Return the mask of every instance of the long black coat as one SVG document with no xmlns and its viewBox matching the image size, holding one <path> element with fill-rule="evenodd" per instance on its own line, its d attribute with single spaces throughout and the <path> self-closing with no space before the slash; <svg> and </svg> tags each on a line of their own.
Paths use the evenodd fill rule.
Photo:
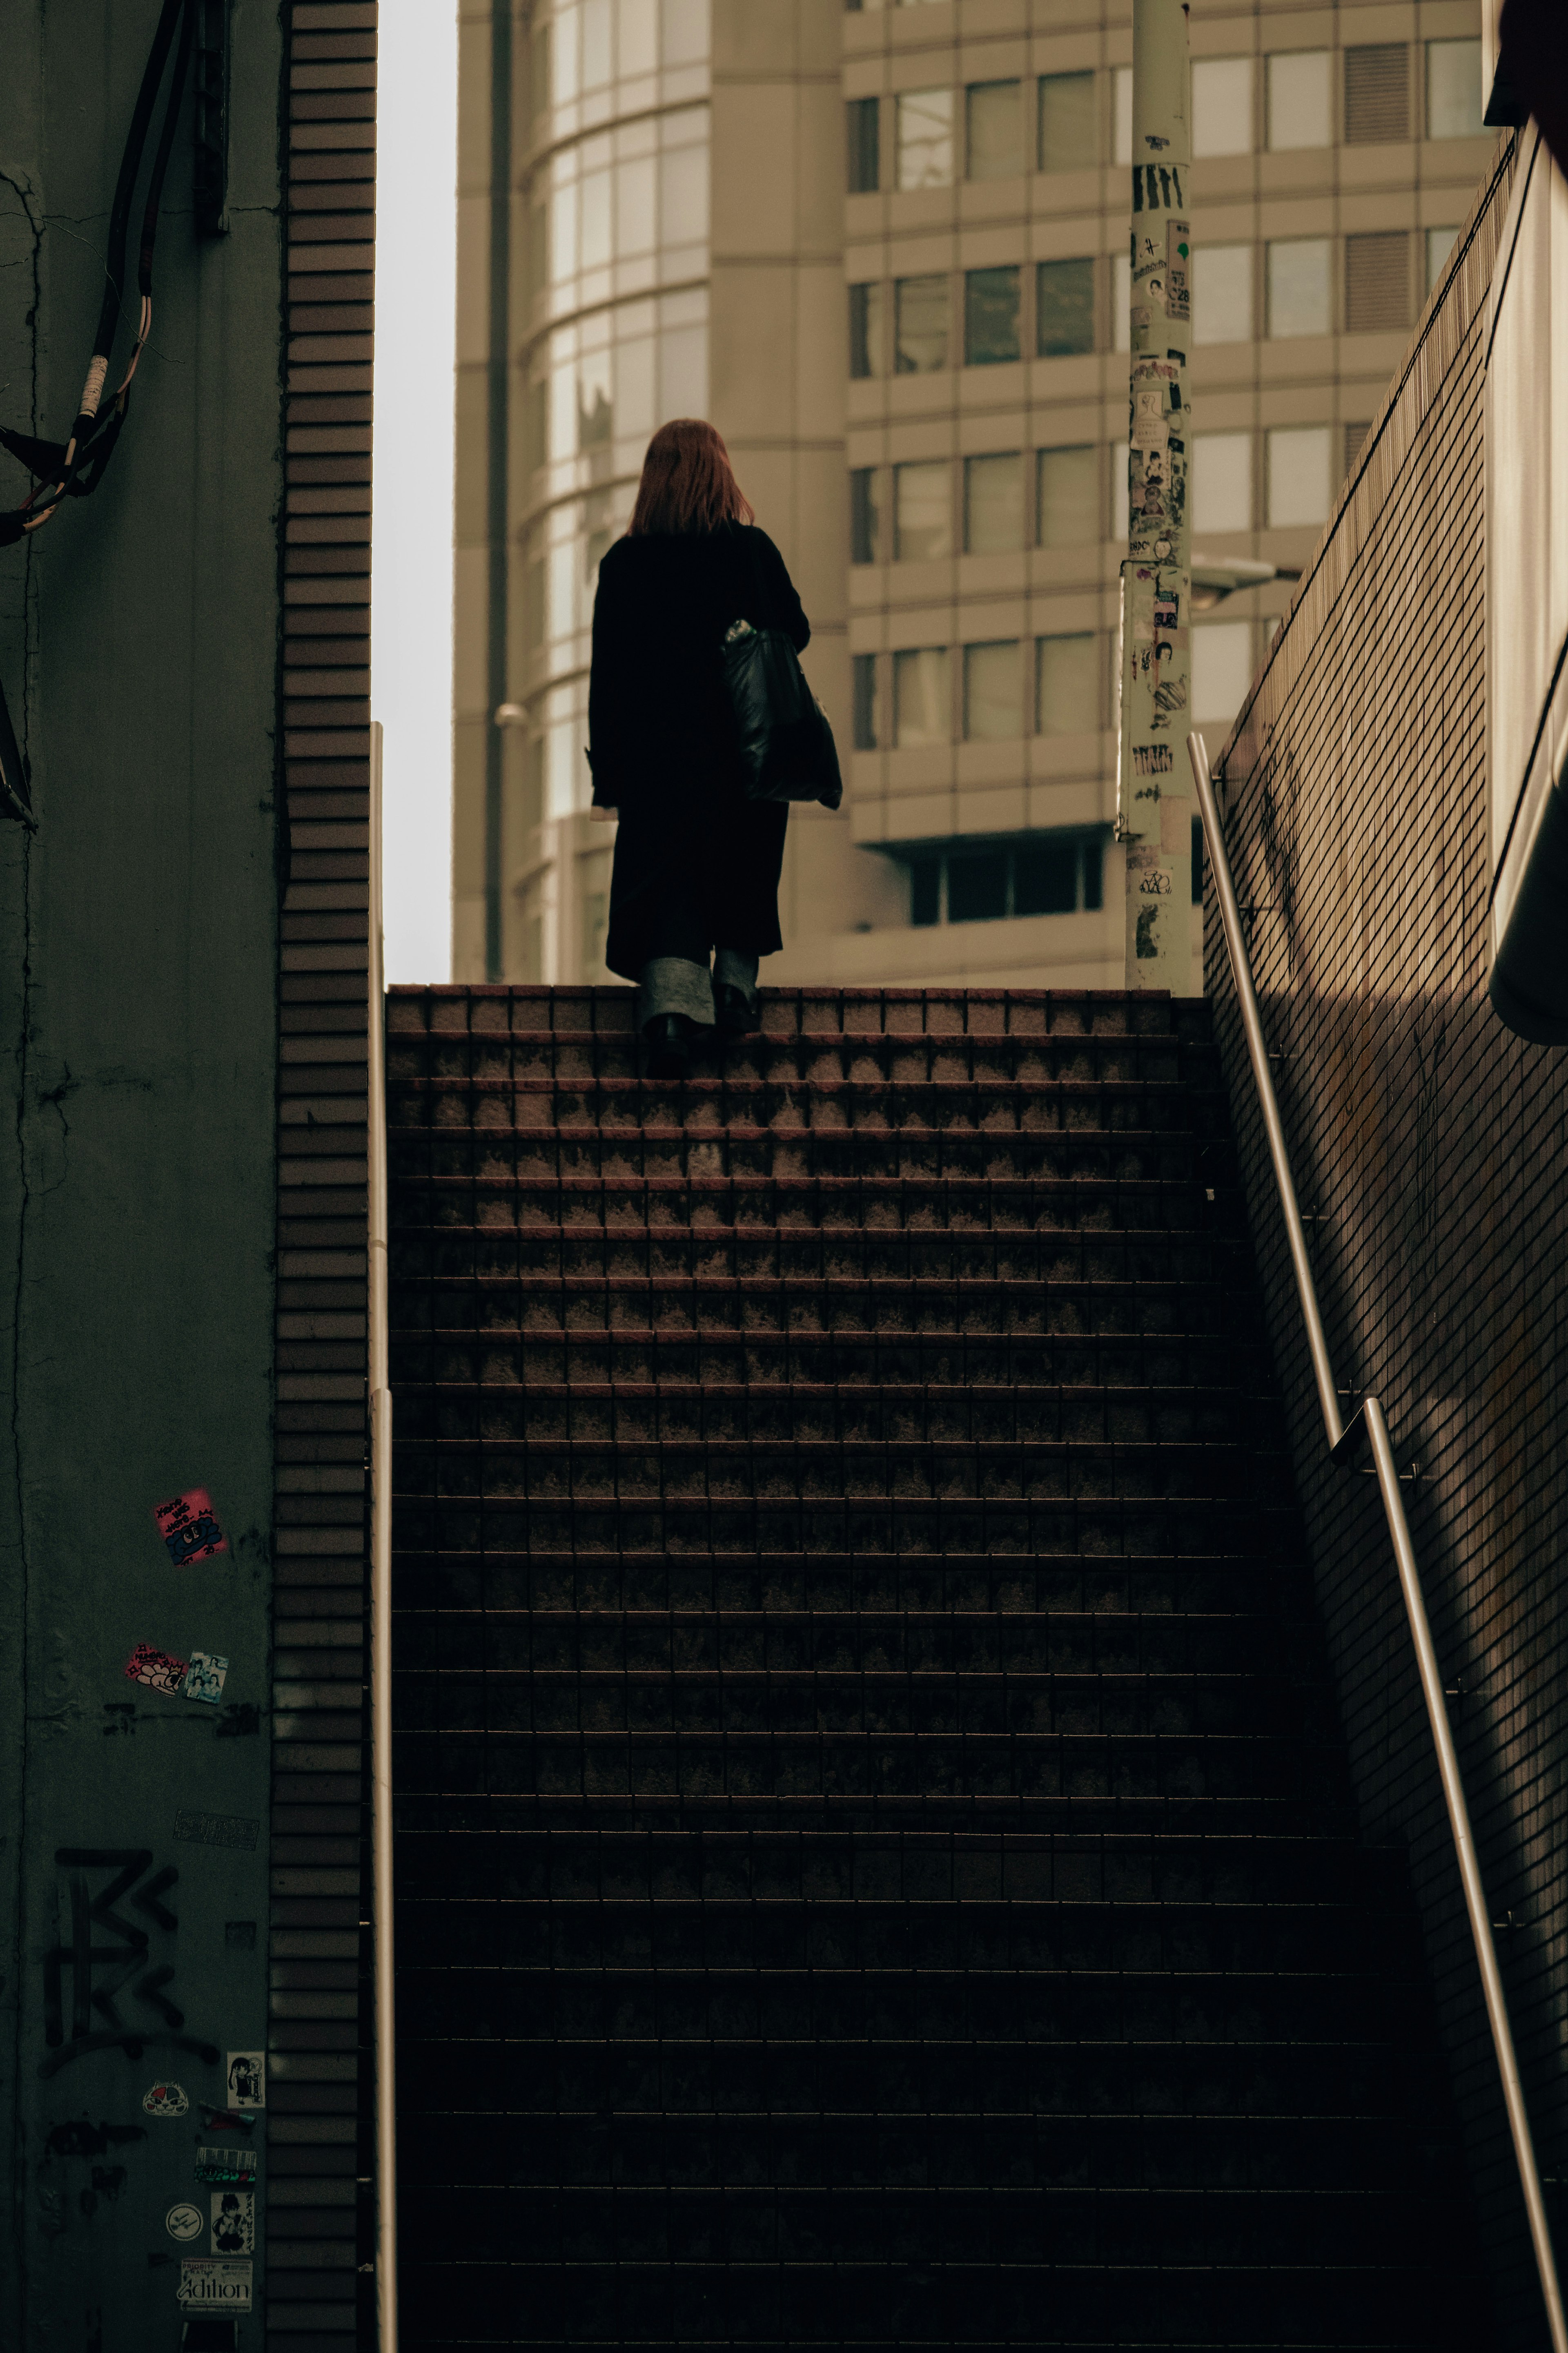
<svg viewBox="0 0 1568 2353">
<path fill-rule="evenodd" d="M 589 725 L 595 804 L 619 809 L 605 959 L 613 971 L 633 979 L 654 955 L 689 955 L 703 962 L 710 945 L 763 955 L 781 947 L 777 892 L 788 811 L 784 804 L 750 804 L 742 798 L 735 734 L 723 690 L 720 649 L 724 630 L 737 617 L 787 633 L 800 650 L 809 642 L 809 625 L 779 551 L 761 528 L 730 524 L 712 533 L 625 536 L 609 549 L 601 565 L 594 614 Z"/>
</svg>

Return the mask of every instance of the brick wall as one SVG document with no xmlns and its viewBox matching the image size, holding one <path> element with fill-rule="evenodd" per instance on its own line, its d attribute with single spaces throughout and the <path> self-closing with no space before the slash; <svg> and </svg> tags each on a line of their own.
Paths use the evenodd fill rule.
<svg viewBox="0 0 1568 2353">
<path fill-rule="evenodd" d="M 1458 1696 L 1455 1726 L 1494 1918 L 1512 1915 L 1498 1943 L 1544 2175 L 1568 2173 L 1561 2059 L 1568 1967 L 1562 1903 L 1567 1825 L 1563 1686 L 1568 1622 L 1558 1561 L 1568 1504 L 1561 1457 L 1568 1063 L 1503 1031 L 1486 1000 L 1487 808 L 1484 762 L 1482 392 L 1488 289 L 1514 170 L 1505 140 L 1223 760 L 1223 802 L 1240 902 L 1251 905 L 1254 965 L 1303 1208 L 1311 1213 L 1319 1286 L 1341 1385 L 1383 1398 L 1401 1462 L 1418 1465 L 1407 1499 L 1439 1656 Z M 1216 911 L 1210 893 L 1205 954 L 1289 1409 L 1297 1471 L 1366 1832 L 1407 1842 L 1497 2293 L 1501 2346 L 1536 2348 L 1546 2337 L 1448 1831 L 1375 1482 L 1329 1467 Z"/>
<path fill-rule="evenodd" d="M 267 2298 L 268 2342 L 291 2353 L 337 2353 L 373 2336 L 374 2228 L 358 2184 L 373 2171 L 372 2080 L 363 1877 L 369 1792 L 363 1712 L 367 1565 L 365 1513 L 366 1217 L 370 524 L 377 8 L 368 0 L 296 0 L 288 11 L 287 504 L 282 521 L 286 661 L 281 713 L 291 857 L 280 925 L 274 1747 Z"/>
</svg>

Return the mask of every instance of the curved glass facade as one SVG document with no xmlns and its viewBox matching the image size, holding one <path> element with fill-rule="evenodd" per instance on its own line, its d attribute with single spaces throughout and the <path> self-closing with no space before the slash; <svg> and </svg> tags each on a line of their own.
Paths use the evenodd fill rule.
<svg viewBox="0 0 1568 2353">
<path fill-rule="evenodd" d="M 535 899 L 543 976 L 574 977 L 596 958 L 588 913 L 604 893 L 606 836 L 574 851 L 590 792 L 584 749 L 592 612 L 599 559 L 627 522 L 648 437 L 668 417 L 708 412 L 710 0 L 538 0 L 531 19 L 533 119 L 521 179 L 527 239 L 521 467 L 513 522 L 521 565 L 523 684 L 531 795 L 538 825 L 561 830 L 521 887 Z M 588 870 L 569 882 L 566 870 L 585 860 Z"/>
</svg>

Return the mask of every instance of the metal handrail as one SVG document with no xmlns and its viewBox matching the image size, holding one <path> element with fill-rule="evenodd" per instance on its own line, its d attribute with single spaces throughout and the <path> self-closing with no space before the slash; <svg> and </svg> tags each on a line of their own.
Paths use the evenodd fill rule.
<svg viewBox="0 0 1568 2353">
<path fill-rule="evenodd" d="M 370 894 L 367 999 L 368 1363 L 371 1501 L 371 1694 L 373 1822 L 373 1952 L 376 2091 L 377 2336 L 379 2353 L 397 2353 L 398 2335 L 391 1650 L 392 1397 L 389 1383 L 387 1259 L 388 1231 L 384 1019 L 384 965 L 382 924 L 382 726 L 372 726 L 369 808 Z"/>
<path fill-rule="evenodd" d="M 1363 1432 L 1369 1440 L 1410 1628 L 1462 1883 L 1553 2352 L 1568 2353 L 1568 2335 L 1554 2256 L 1487 1904 L 1439 1670 L 1385 1418 L 1378 1398 L 1367 1393 L 1348 1426 L 1343 1423 L 1289 1164 L 1289 1150 L 1269 1068 L 1268 1056 L 1204 737 L 1195 732 L 1186 739 L 1213 876 L 1245 1034 L 1279 1198 L 1331 1455 L 1342 1465 L 1352 1457 Z"/>
</svg>

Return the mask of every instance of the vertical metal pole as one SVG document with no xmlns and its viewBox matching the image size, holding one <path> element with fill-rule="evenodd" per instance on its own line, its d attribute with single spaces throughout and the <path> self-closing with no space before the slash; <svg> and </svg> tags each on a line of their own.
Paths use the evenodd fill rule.
<svg viewBox="0 0 1568 2353">
<path fill-rule="evenodd" d="M 1127 988 L 1191 991 L 1191 800 L 1179 747 L 1189 723 L 1191 568 L 1189 359 L 1192 332 L 1192 252 L 1186 185 L 1191 167 L 1190 69 L 1186 9 L 1180 0 L 1134 0 L 1131 263 L 1131 347 L 1128 556 L 1122 567 L 1117 832 L 1125 848 Z"/>
<path fill-rule="evenodd" d="M 388 1214 L 384 1035 L 384 978 L 382 921 L 382 727 L 373 723 L 371 749 L 367 1106 L 369 1416 L 371 1470 L 371 1688 L 373 1827 L 373 1963 L 374 1993 L 377 2224 L 377 2338 L 379 2353 L 397 2353 L 398 2337 L 391 1655 L 392 1399 L 389 1384 L 387 1252 Z"/>
</svg>

